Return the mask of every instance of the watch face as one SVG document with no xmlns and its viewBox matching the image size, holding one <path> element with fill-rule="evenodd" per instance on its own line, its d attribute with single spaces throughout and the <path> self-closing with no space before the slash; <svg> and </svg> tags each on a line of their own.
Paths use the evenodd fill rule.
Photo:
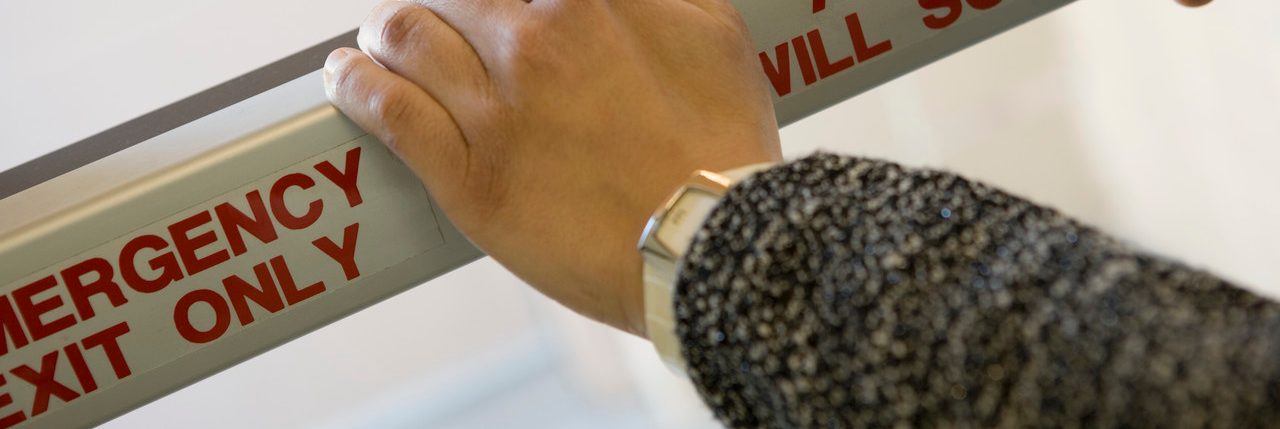
<svg viewBox="0 0 1280 429">
<path fill-rule="evenodd" d="M 685 254 L 692 240 L 718 202 L 718 197 L 708 193 L 690 189 L 682 194 L 666 214 L 656 232 L 657 239 L 677 256 L 681 256 Z"/>
</svg>

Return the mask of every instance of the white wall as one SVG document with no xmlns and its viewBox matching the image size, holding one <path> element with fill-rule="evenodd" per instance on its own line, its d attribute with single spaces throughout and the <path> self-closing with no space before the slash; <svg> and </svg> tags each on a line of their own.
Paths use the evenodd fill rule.
<svg viewBox="0 0 1280 429">
<path fill-rule="evenodd" d="M 1280 3 L 1224 1 L 1202 10 L 1183 9 L 1159 0 L 1113 2 L 1085 0 L 1041 21 L 991 41 L 784 130 L 785 148 L 794 155 L 817 147 L 951 169 L 1058 208 L 1149 249 L 1204 267 L 1255 288 L 1280 295 L 1280 142 Z"/>
<path fill-rule="evenodd" d="M 1228 0 L 1202 11 L 1181 10 L 1165 0 L 1083 2 L 792 126 L 783 132 L 787 152 L 795 157 L 818 148 L 956 170 L 1058 208 L 1148 248 L 1209 268 L 1261 291 L 1280 295 L 1280 66 L 1280 3 Z M 665 373 L 646 345 L 586 321 L 537 296 L 492 262 L 483 260 L 243 364 L 114 421 L 108 427 L 421 427 L 477 428 L 502 427 L 707 427 L 710 420 L 686 387 Z M 0 168 L 7 168 L 235 76 L 358 25 L 372 1 L 298 0 L 249 1 L 66 0 L 58 2 L 0 1 L 0 123 L 6 131 Z"/>
</svg>

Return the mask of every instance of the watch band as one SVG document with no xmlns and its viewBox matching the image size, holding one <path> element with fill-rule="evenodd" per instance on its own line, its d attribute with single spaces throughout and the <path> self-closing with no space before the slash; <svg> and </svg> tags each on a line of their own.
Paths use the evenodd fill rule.
<svg viewBox="0 0 1280 429">
<path fill-rule="evenodd" d="M 674 371 L 683 374 L 686 366 L 680 351 L 680 342 L 675 332 L 674 299 L 679 265 L 694 238 L 706 219 L 733 185 L 762 170 L 771 167 L 775 163 L 760 163 L 737 168 L 720 173 L 699 170 L 660 207 L 650 219 L 642 235 L 639 247 L 643 257 L 643 273 L 646 330 L 648 336 L 666 365 Z"/>
</svg>

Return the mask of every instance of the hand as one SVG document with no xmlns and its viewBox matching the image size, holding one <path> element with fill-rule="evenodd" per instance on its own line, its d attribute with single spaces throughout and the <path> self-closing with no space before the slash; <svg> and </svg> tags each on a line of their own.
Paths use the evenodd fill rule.
<svg viewBox="0 0 1280 429">
<path fill-rule="evenodd" d="M 421 0 L 380 4 L 362 26 L 358 39 L 363 52 L 344 48 L 332 53 L 325 66 L 327 94 L 337 107 L 396 152 L 422 180 L 451 220 L 478 246 L 524 280 L 565 305 L 588 316 L 639 335 L 644 335 L 641 262 L 636 246 L 647 217 L 696 169 L 719 170 L 780 159 L 779 140 L 771 100 L 755 61 L 744 25 L 726 0 Z"/>
<path fill-rule="evenodd" d="M 1211 0 L 1176 0 L 1181 4 L 1185 6 L 1192 7 L 1197 7 L 1205 5 L 1211 2 Z"/>
</svg>

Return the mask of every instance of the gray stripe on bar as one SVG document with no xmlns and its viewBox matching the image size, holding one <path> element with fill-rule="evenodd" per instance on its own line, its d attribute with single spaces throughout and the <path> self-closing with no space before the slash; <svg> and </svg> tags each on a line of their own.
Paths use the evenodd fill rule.
<svg viewBox="0 0 1280 429">
<path fill-rule="evenodd" d="M 0 173 L 0 199 L 6 198 L 49 180 L 213 113 L 321 68 L 329 52 L 340 47 L 355 47 L 357 30 L 353 30 L 186 98 L 12 168 Z"/>
</svg>

